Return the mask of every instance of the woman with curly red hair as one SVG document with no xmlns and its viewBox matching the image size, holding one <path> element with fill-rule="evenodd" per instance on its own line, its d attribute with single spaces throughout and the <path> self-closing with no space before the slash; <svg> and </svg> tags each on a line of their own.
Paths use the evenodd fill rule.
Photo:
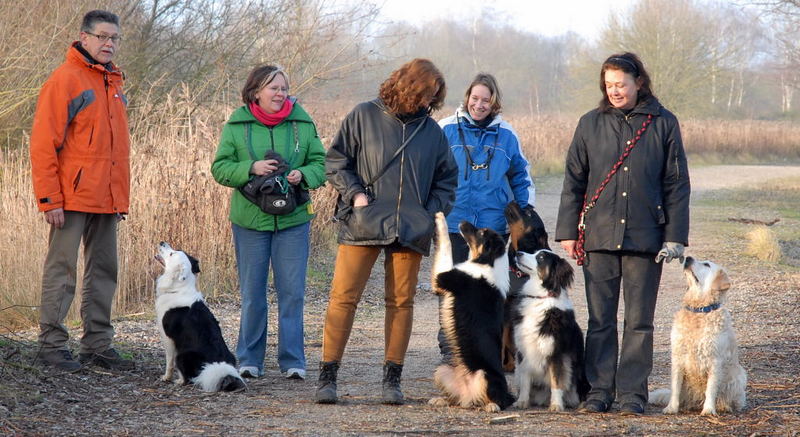
<svg viewBox="0 0 800 437">
<path fill-rule="evenodd" d="M 338 192 L 336 219 L 340 222 L 339 245 L 324 326 L 322 356 L 316 399 L 317 403 L 336 403 L 337 373 L 352 327 L 357 306 L 378 256 L 383 252 L 385 257 L 385 353 L 383 371 L 382 402 L 388 404 L 403 404 L 400 379 L 412 327 L 414 298 L 421 257 L 429 253 L 435 213 L 442 210 L 446 215 L 452 207 L 457 180 L 457 169 L 446 138 L 430 114 L 442 106 L 446 91 L 444 78 L 432 62 L 425 59 L 414 59 L 393 72 L 381 86 L 378 98 L 358 105 L 347 115 L 326 156 L 326 178 Z"/>
</svg>

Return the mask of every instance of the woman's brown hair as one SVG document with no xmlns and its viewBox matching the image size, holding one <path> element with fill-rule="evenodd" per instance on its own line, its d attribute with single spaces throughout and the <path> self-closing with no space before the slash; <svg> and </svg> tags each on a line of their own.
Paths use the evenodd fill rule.
<svg viewBox="0 0 800 437">
<path fill-rule="evenodd" d="M 250 73 L 242 90 L 242 100 L 247 105 L 256 102 L 256 94 L 273 80 L 279 73 L 283 76 L 287 84 L 287 88 L 289 85 L 289 78 L 287 74 L 279 65 L 268 64 L 255 67 Z"/>
<path fill-rule="evenodd" d="M 472 81 L 465 93 L 464 99 L 462 103 L 465 110 L 468 106 L 470 96 L 473 89 L 476 85 L 484 85 L 490 92 L 491 96 L 490 100 L 491 110 L 490 116 L 493 117 L 502 112 L 501 93 L 494 76 L 487 73 L 478 73 Z"/>
<path fill-rule="evenodd" d="M 651 81 L 649 75 L 642 62 L 636 54 L 629 52 L 609 56 L 602 65 L 600 73 L 600 87 L 603 97 L 599 103 L 599 109 L 604 112 L 613 107 L 608 99 L 605 82 L 605 74 L 607 70 L 618 70 L 631 75 L 639 86 L 637 97 L 637 103 L 648 99 L 654 96 L 651 89 Z"/>
<path fill-rule="evenodd" d="M 379 96 L 391 113 L 398 114 L 407 114 L 416 112 L 424 107 L 430 113 L 442 107 L 446 93 L 446 84 L 443 76 L 431 60 L 417 58 L 404 64 L 392 73 L 380 86 Z"/>
</svg>

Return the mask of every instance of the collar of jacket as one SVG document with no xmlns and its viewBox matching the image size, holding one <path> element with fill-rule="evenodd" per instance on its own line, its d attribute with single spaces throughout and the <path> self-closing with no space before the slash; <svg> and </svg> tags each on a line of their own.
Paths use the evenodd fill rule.
<svg viewBox="0 0 800 437">
<path fill-rule="evenodd" d="M 396 115 L 388 109 L 380 97 L 379 97 L 369 101 L 376 105 L 383 113 L 402 124 L 406 125 L 420 120 L 423 120 L 429 116 L 427 113 L 423 116 L 411 119 L 405 122 L 404 122 Z"/>
<path fill-rule="evenodd" d="M 297 102 L 297 98 L 294 96 L 290 96 L 294 104 L 291 112 L 284 121 L 303 122 L 314 123 L 310 116 L 301 105 Z M 228 123 L 238 123 L 259 122 L 252 114 L 246 105 L 242 105 L 233 112 L 229 118 Z"/>
<path fill-rule="evenodd" d="M 482 130 L 477 124 L 463 105 L 462 103 L 456 111 L 457 122 L 459 120 L 466 121 L 462 125 L 464 128 L 472 130 Z M 501 114 L 497 113 L 494 117 L 492 121 L 483 130 L 487 131 L 492 132 L 499 130 L 500 125 L 502 122 Z"/>
<path fill-rule="evenodd" d="M 102 73 L 117 74 L 122 75 L 122 73 L 116 65 L 112 61 L 105 65 L 99 63 L 92 58 L 88 57 L 77 48 L 81 41 L 75 41 L 69 48 L 66 55 L 67 62 L 70 62 L 85 66 Z"/>
<path fill-rule="evenodd" d="M 648 99 L 638 103 L 637 104 L 628 115 L 631 116 L 639 114 L 646 115 L 650 115 L 657 116 L 660 114 L 660 110 L 662 106 L 655 96 Z M 610 112 L 616 115 L 624 117 L 624 113 L 620 110 L 612 107 L 609 112 Z"/>
</svg>

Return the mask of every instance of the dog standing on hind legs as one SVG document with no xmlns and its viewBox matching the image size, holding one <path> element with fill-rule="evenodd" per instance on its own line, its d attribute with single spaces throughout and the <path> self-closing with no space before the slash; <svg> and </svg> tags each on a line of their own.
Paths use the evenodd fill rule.
<svg viewBox="0 0 800 437">
<path fill-rule="evenodd" d="M 452 352 L 452 361 L 437 368 L 434 374 L 434 381 L 444 396 L 431 399 L 428 404 L 437 406 L 456 405 L 466 408 L 480 408 L 488 412 L 494 412 L 507 408 L 515 401 L 509 390 L 501 364 L 501 342 L 503 318 L 503 306 L 509 283 L 507 248 L 501 236 L 491 229 L 478 229 L 467 222 L 462 222 L 459 229 L 469 247 L 470 253 L 467 261 L 453 266 L 451 245 L 444 215 L 440 211 L 434 218 L 437 240 L 432 271 L 432 284 L 435 293 L 442 295 L 440 306 L 440 316 L 446 338 Z"/>
<path fill-rule="evenodd" d="M 746 389 L 747 376 L 738 359 L 738 349 L 730 313 L 724 305 L 731 283 L 726 273 L 721 267 L 710 261 L 698 261 L 688 256 L 684 265 L 684 272 L 689 287 L 683 299 L 684 306 L 676 313 L 671 332 L 671 389 L 660 389 L 650 393 L 650 404 L 667 405 L 663 412 L 667 414 L 676 414 L 681 409 L 701 409 L 701 415 L 715 415 L 719 412 L 741 411 L 746 405 Z"/>
</svg>

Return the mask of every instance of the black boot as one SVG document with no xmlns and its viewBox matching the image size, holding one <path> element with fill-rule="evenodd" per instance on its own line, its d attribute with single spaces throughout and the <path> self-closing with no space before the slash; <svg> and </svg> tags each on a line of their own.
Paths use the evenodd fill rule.
<svg viewBox="0 0 800 437">
<path fill-rule="evenodd" d="M 404 398 L 400 388 L 401 375 L 403 367 L 403 365 L 388 361 L 384 364 L 383 371 L 382 396 L 382 403 L 387 404 L 399 405 L 404 403 Z"/>
<path fill-rule="evenodd" d="M 336 392 L 337 388 L 337 374 L 339 367 L 339 361 L 332 361 L 330 362 L 320 362 L 320 373 L 315 397 L 316 403 L 325 404 L 333 404 L 337 402 L 337 396 Z"/>
</svg>

